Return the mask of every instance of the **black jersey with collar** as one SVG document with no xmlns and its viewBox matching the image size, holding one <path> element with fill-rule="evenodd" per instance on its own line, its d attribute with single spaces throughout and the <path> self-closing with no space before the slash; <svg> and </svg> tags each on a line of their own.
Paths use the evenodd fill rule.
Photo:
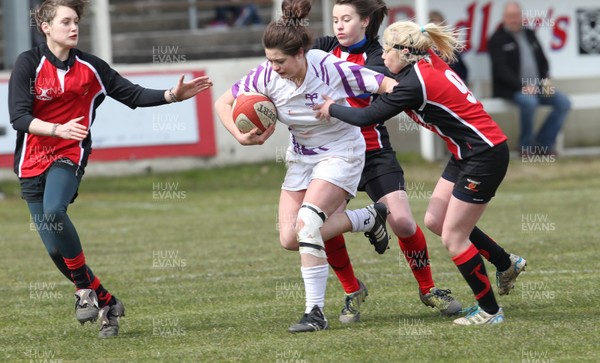
<svg viewBox="0 0 600 363">
<path fill-rule="evenodd" d="M 151 90 L 132 83 L 121 76 L 104 61 L 94 55 L 72 48 L 68 59 L 64 62 L 55 57 L 45 43 L 19 55 L 17 59 L 9 81 L 9 106 L 10 120 L 17 134 L 14 162 L 14 171 L 21 178 L 40 176 L 56 159 L 67 158 L 84 169 L 92 146 L 91 133 L 82 141 L 64 139 L 56 137 L 34 135 L 29 133 L 29 125 L 35 118 L 52 123 L 64 124 L 73 119 L 83 116 L 81 124 L 89 128 L 94 121 L 96 109 L 108 95 L 131 108 L 160 105 L 167 103 L 164 97 L 164 90 Z"/>
<path fill-rule="evenodd" d="M 504 142 L 507 138 L 499 127 L 485 111 L 481 103 L 476 99 L 456 73 L 431 50 L 429 56 L 412 65 L 404 67 L 396 76 L 397 83 L 392 92 L 380 95 L 369 107 L 360 109 L 350 108 L 334 104 L 330 106 L 330 115 L 353 125 L 361 126 L 383 122 L 403 111 L 416 122 L 439 135 L 446 143 L 449 151 L 459 160 L 467 158 Z"/>
<path fill-rule="evenodd" d="M 380 72 L 386 68 L 381 57 L 383 50 L 378 40 L 368 39 L 365 44 L 357 48 L 350 49 L 341 45 L 335 36 L 326 36 L 317 39 L 313 48 L 322 50 L 331 53 L 337 57 L 366 67 Z M 387 128 L 382 124 L 369 125 L 361 127 L 361 130 L 366 143 L 366 152 L 378 150 L 384 148 L 391 148 Z M 356 97 L 346 99 L 352 107 L 362 108 L 368 106 L 376 96 L 362 98 Z"/>
</svg>

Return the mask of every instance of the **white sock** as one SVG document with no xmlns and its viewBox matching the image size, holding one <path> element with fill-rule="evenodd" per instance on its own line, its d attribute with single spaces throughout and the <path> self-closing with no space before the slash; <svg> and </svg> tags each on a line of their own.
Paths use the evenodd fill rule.
<svg viewBox="0 0 600 363">
<path fill-rule="evenodd" d="M 353 210 L 346 210 L 345 212 L 351 222 L 352 226 L 352 232 L 366 232 L 370 231 L 373 227 L 375 222 L 375 217 L 368 211 L 367 207 L 359 209 Z"/>
<path fill-rule="evenodd" d="M 322 311 L 324 306 L 326 288 L 329 269 L 327 264 L 323 265 L 310 267 L 301 267 L 301 271 L 305 286 L 306 306 L 305 313 L 309 314 L 315 304 L 320 307 Z"/>
</svg>

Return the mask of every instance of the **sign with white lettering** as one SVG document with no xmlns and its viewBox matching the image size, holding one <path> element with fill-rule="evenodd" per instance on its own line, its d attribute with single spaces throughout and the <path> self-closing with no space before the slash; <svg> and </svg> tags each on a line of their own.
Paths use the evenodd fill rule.
<svg viewBox="0 0 600 363">
<path fill-rule="evenodd" d="M 600 6 L 597 0 L 576 0 L 564 1 L 529 0 L 521 1 L 523 20 L 523 25 L 534 29 L 550 63 L 551 77 L 564 78 L 595 77 L 600 75 L 599 58 L 600 50 L 600 26 L 598 22 Z M 501 23 L 503 11 L 507 1 L 459 0 L 452 1 L 438 0 L 428 0 L 429 10 L 436 10 L 442 13 L 449 24 L 461 28 L 465 43 L 464 59 L 469 69 L 469 79 L 474 81 L 491 79 L 491 72 L 489 58 L 487 51 L 487 41 Z M 415 18 L 414 1 L 402 0 L 387 0 L 390 10 L 387 22 L 382 25 L 381 32 L 388 25 L 396 21 Z"/>
</svg>

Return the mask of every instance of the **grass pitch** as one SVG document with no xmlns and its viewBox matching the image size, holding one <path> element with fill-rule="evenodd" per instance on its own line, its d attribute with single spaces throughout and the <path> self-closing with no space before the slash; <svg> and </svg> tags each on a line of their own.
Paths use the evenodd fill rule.
<svg viewBox="0 0 600 363">
<path fill-rule="evenodd" d="M 283 164 L 268 164 L 170 174 L 120 178 L 84 178 L 77 201 L 68 211 L 79 232 L 89 264 L 107 288 L 124 302 L 126 309 L 118 339 L 98 340 L 97 325 L 79 326 L 73 315 L 73 288 L 54 267 L 30 221 L 25 202 L 19 198 L 17 183 L 3 183 L 7 198 L 0 202 L 1 233 L 0 238 L 0 361 L 15 362 L 428 362 L 600 362 L 599 296 L 595 281 L 600 277 L 598 218 L 600 211 L 600 159 L 512 160 L 507 177 L 479 225 L 509 251 L 528 258 L 528 271 L 522 275 L 510 295 L 498 298 L 508 320 L 499 326 L 470 328 L 458 327 L 419 301 L 417 286 L 394 238 L 387 253 L 378 256 L 363 235 L 345 235 L 356 273 L 367 285 L 370 295 L 362 309 L 363 324 L 344 326 L 336 320 L 343 303 L 343 290 L 331 271 L 325 307 L 331 330 L 312 334 L 289 335 L 287 327 L 300 318 L 304 304 L 298 254 L 279 248 L 276 216 L 280 184 L 285 171 Z M 439 287 L 452 289 L 454 295 L 466 307 L 475 301 L 438 238 L 426 230 L 434 280 Z M 427 201 L 444 165 L 409 161 L 404 163 L 414 216 L 421 225 Z M 369 203 L 363 193 L 350 204 L 352 208 Z M 494 282 L 495 269 L 489 263 L 486 267 Z"/>
</svg>

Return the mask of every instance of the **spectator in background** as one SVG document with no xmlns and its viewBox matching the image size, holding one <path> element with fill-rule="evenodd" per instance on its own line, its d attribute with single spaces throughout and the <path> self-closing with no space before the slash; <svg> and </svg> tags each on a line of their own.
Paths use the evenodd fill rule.
<svg viewBox="0 0 600 363">
<path fill-rule="evenodd" d="M 452 70 L 461 77 L 465 84 L 469 83 L 468 82 L 468 69 L 462 57 L 461 52 L 455 50 L 455 55 L 456 61 L 450 64 L 449 65 Z M 446 20 L 444 16 L 438 11 L 433 10 L 429 14 L 429 21 L 437 25 L 446 25 Z"/>
<path fill-rule="evenodd" d="M 208 26 L 215 27 L 225 27 L 236 26 L 236 27 L 253 25 L 262 24 L 262 21 L 259 15 L 256 5 L 251 3 L 247 4 L 243 4 L 226 6 L 217 6 L 215 9 L 215 17 Z"/>
<path fill-rule="evenodd" d="M 555 145 L 557 136 L 566 118 L 571 106 L 569 99 L 562 93 L 556 90 L 549 81 L 549 65 L 541 46 L 533 31 L 523 27 L 523 18 L 521 6 L 515 2 L 510 2 L 505 5 L 503 16 L 503 22 L 489 40 L 488 46 L 492 67 L 493 89 L 493 96 L 507 99 L 520 106 L 520 138 L 521 154 L 556 154 Z M 535 111 L 540 104 L 552 106 L 552 111 L 535 137 L 533 132 Z"/>
<path fill-rule="evenodd" d="M 6 134 L 6 128 L 2 126 L 0 126 L 0 136 L 2 136 Z M 0 200 L 4 200 L 5 199 L 5 195 L 0 188 Z"/>
<path fill-rule="evenodd" d="M 31 44 L 31 48 L 36 47 L 43 43 L 47 42 L 44 37 L 37 29 L 35 21 L 35 17 L 33 13 L 33 9 L 36 9 L 44 0 L 29 0 L 30 8 L 30 14 Z"/>
</svg>

